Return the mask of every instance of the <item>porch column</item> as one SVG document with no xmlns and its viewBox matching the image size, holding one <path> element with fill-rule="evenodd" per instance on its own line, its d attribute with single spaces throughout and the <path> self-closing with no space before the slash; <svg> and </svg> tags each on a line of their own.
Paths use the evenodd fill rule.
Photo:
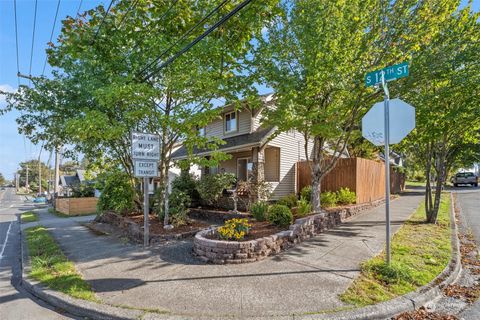
<svg viewBox="0 0 480 320">
<path fill-rule="evenodd" d="M 253 173 L 253 183 L 255 184 L 257 183 L 265 180 L 265 171 L 264 173 L 265 167 L 265 155 L 264 148 L 256 147 L 252 150 Z M 255 201 L 260 200 L 266 200 L 264 199 L 259 199 L 258 195 L 256 193 L 253 200 Z"/>
</svg>

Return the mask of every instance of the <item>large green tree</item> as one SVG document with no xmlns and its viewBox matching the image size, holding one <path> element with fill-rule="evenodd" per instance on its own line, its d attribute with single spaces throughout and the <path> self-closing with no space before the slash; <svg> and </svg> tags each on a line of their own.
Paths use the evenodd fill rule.
<svg viewBox="0 0 480 320">
<path fill-rule="evenodd" d="M 260 35 L 262 28 L 271 17 L 270 9 L 274 0 L 254 2 L 244 9 L 165 68 L 158 70 L 159 64 L 182 48 L 234 7 L 237 3 L 223 2 L 216 13 L 203 20 L 220 2 L 211 0 L 199 1 L 188 0 L 172 1 L 133 1 L 118 1 L 107 16 L 103 5 L 89 11 L 78 17 L 70 17 L 65 20 L 57 45 L 51 44 L 48 52 L 50 64 L 58 70 L 54 80 L 68 85 L 72 93 L 64 106 L 70 106 L 65 119 L 60 119 L 62 134 L 88 158 L 110 165 L 122 167 L 134 183 L 133 164 L 130 154 L 130 133 L 137 130 L 161 135 L 161 158 L 159 163 L 161 186 L 165 188 L 173 147 L 181 141 L 190 151 L 194 146 L 215 148 L 219 141 L 212 141 L 198 135 L 197 129 L 218 117 L 220 110 L 215 108 L 212 102 L 216 99 L 235 101 L 238 96 L 250 95 L 245 83 L 251 79 L 245 76 L 244 60 L 251 48 L 251 38 Z M 52 104 L 48 110 L 54 114 L 63 112 L 63 104 Z M 37 107 L 23 110 L 27 113 L 39 114 Z M 18 107 L 19 98 L 15 97 L 11 102 L 12 107 Z M 50 82 L 39 78 L 38 83 Z M 28 100 L 28 94 L 20 93 L 24 97 Z"/>
<path fill-rule="evenodd" d="M 358 126 L 361 117 L 369 106 L 381 99 L 382 93 L 377 89 L 364 87 L 364 77 L 367 72 L 400 62 L 410 60 L 422 43 L 427 43 L 438 32 L 439 24 L 457 8 L 458 1 L 448 0 L 425 1 L 401 0 L 392 1 L 368 0 L 333 1 L 311 0 L 281 1 L 279 8 L 281 12 L 264 32 L 258 43 L 254 63 L 259 81 L 273 88 L 276 94 L 276 108 L 267 115 L 266 122 L 277 126 L 279 131 L 295 129 L 303 133 L 306 139 L 305 152 L 312 161 L 312 207 L 315 212 L 320 212 L 320 194 L 321 180 L 334 166 L 337 160 L 344 152 L 352 133 Z M 308 154 L 308 143 L 314 144 L 312 154 Z"/>
<path fill-rule="evenodd" d="M 449 171 L 456 166 L 471 165 L 479 155 L 474 153 L 478 150 L 480 123 L 480 92 L 478 88 L 480 81 L 480 31 L 479 14 L 472 12 L 471 5 L 453 13 L 441 25 L 441 32 L 434 35 L 429 43 L 422 44 L 419 53 L 414 57 L 411 68 L 411 75 L 398 89 L 416 108 L 416 130 L 404 143 L 404 148 L 416 156 L 417 161 L 425 167 L 426 185 L 425 206 L 427 221 L 435 224 L 439 208 L 442 188 L 446 181 Z M 430 185 L 433 180 L 435 185 Z"/>
</svg>

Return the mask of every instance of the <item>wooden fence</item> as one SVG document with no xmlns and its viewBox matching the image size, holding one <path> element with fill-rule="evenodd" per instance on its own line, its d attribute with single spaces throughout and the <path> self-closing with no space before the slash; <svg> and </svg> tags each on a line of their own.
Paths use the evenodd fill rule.
<svg viewBox="0 0 480 320">
<path fill-rule="evenodd" d="M 96 206 L 99 198 L 91 197 L 86 197 L 84 198 L 60 198 L 56 199 L 56 210 L 67 215 L 74 215 L 91 214 L 96 212 Z"/>
<path fill-rule="evenodd" d="M 343 187 L 347 187 L 352 191 L 356 192 L 356 200 L 358 204 L 374 201 L 385 198 L 385 167 L 383 162 L 376 161 L 359 158 L 340 158 L 336 165 L 322 180 L 321 187 L 321 192 L 330 191 L 334 192 Z M 297 162 L 296 168 L 297 182 L 297 190 L 301 190 L 304 186 L 311 185 L 311 172 L 310 167 L 307 161 Z M 404 175 L 391 170 L 391 193 L 396 193 L 403 191 L 405 180 Z"/>
</svg>

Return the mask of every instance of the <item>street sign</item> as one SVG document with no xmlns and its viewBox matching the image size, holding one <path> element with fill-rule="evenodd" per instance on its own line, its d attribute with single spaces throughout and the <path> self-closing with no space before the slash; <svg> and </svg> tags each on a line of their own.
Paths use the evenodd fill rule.
<svg viewBox="0 0 480 320">
<path fill-rule="evenodd" d="M 134 171 L 135 177 L 144 178 L 157 177 L 158 175 L 158 166 L 157 161 L 145 160 L 134 160 Z"/>
<path fill-rule="evenodd" d="M 390 81 L 405 77 L 409 75 L 408 61 L 403 63 L 386 67 L 386 68 L 368 73 L 365 78 L 366 87 L 373 86 L 382 83 L 382 73 L 384 73 L 385 81 Z"/>
<path fill-rule="evenodd" d="M 160 160 L 160 139 L 159 135 L 142 133 L 132 132 L 131 136 L 132 142 L 132 159 L 151 160 Z"/>
<path fill-rule="evenodd" d="M 400 99 L 393 99 L 389 101 L 389 144 L 397 144 L 411 132 L 415 127 L 415 108 Z M 383 146 L 385 143 L 385 114 L 384 101 L 374 104 L 373 106 L 362 119 L 362 136 L 377 146 Z"/>
<path fill-rule="evenodd" d="M 148 193 L 149 177 L 158 177 L 158 161 L 160 158 L 160 137 L 157 135 L 144 133 L 132 132 L 131 136 L 132 146 L 131 145 L 132 158 L 134 161 L 134 173 L 135 177 L 143 177 L 144 207 L 144 246 L 149 247 L 149 191 Z"/>
</svg>

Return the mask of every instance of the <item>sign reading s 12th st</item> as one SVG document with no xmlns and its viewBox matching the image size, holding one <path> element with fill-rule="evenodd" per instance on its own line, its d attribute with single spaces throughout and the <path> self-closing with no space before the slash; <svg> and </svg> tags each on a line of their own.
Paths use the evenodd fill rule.
<svg viewBox="0 0 480 320">
<path fill-rule="evenodd" d="M 409 66 L 407 61 L 403 63 L 386 67 L 386 68 L 378 70 L 368 73 L 365 77 L 365 81 L 366 87 L 373 86 L 382 83 L 382 72 L 386 82 L 394 80 L 405 77 L 409 76 Z"/>
<path fill-rule="evenodd" d="M 132 140 L 132 159 L 150 160 L 154 160 L 158 161 L 160 158 L 160 139 L 159 135 L 142 133 L 132 132 L 131 138 Z"/>
</svg>

